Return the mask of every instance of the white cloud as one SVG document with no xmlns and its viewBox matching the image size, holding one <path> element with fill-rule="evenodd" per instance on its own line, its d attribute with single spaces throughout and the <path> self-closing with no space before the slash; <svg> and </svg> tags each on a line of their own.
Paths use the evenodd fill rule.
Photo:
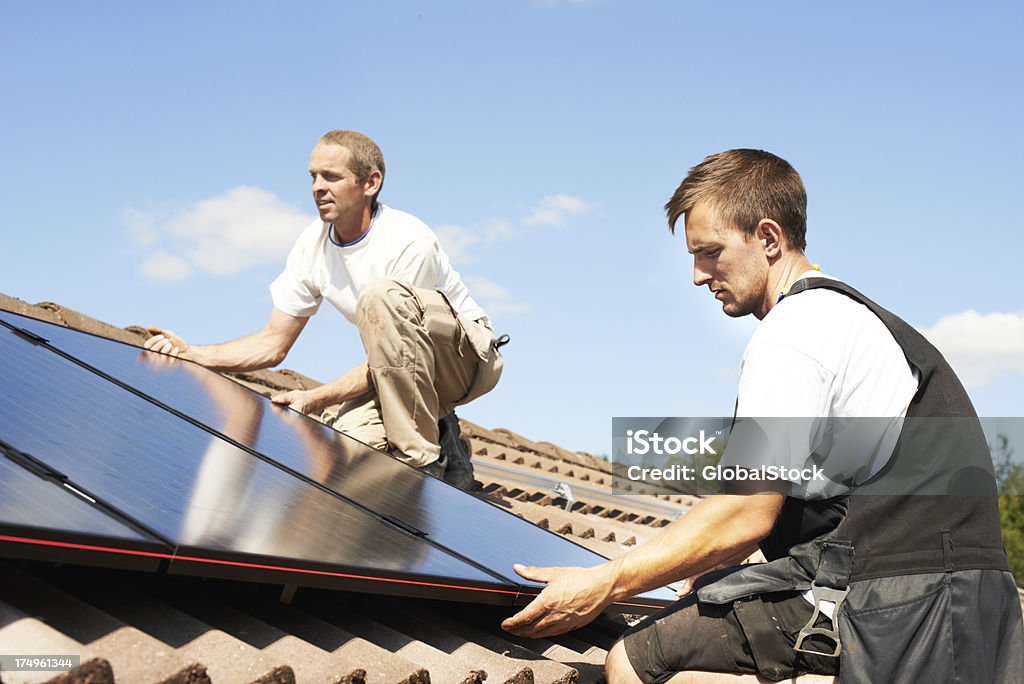
<svg viewBox="0 0 1024 684">
<path fill-rule="evenodd" d="M 500 285 L 488 279 L 472 276 L 468 276 L 463 279 L 472 296 L 490 316 L 516 315 L 526 313 L 529 309 L 528 305 L 515 300 L 511 294 Z"/>
<path fill-rule="evenodd" d="M 1000 375 L 1008 373 L 1024 373 L 1024 313 L 997 313 L 983 314 L 971 310 L 942 318 L 932 326 L 921 331 L 944 355 L 967 387 L 978 387 L 991 383 Z"/>
<path fill-rule="evenodd" d="M 449 224 L 440 226 L 435 229 L 443 248 L 456 267 L 478 262 L 474 253 L 475 247 L 513 239 L 545 227 L 563 228 L 567 226 L 570 217 L 582 215 L 590 210 L 590 206 L 580 198 L 565 194 L 556 194 L 543 197 L 519 222 L 500 218 L 491 218 L 466 227 Z M 475 300 L 492 316 L 520 315 L 529 311 L 529 305 L 514 298 L 512 294 L 496 283 L 483 277 L 466 275 L 462 277 Z"/>
<path fill-rule="evenodd" d="M 532 227 L 566 227 L 569 217 L 584 214 L 589 210 L 589 206 L 581 199 L 567 194 L 556 194 L 542 198 L 538 204 L 533 210 L 523 221 L 524 225 Z"/>
<path fill-rule="evenodd" d="M 161 240 L 174 246 L 154 253 L 144 261 L 141 271 L 145 277 L 166 281 L 171 273 L 178 280 L 184 279 L 196 269 L 219 275 L 235 274 L 249 268 L 270 263 L 282 263 L 301 230 L 316 218 L 289 205 L 272 193 L 255 187 L 239 186 L 219 196 L 200 201 L 166 218 L 132 208 L 125 209 L 124 218 L 129 233 L 138 244 L 151 247 Z"/>
<path fill-rule="evenodd" d="M 517 233 L 509 221 L 497 218 L 492 218 L 484 221 L 481 226 L 483 237 L 488 242 L 493 242 L 498 240 L 511 238 Z"/>
<path fill-rule="evenodd" d="M 141 246 L 153 246 L 159 241 L 159 232 L 156 226 L 156 219 L 151 215 L 130 207 L 123 210 L 122 219 L 126 227 L 128 234 L 132 241 Z"/>
<path fill-rule="evenodd" d="M 453 263 L 460 264 L 474 263 L 477 259 L 469 253 L 469 247 L 481 241 L 480 236 L 461 226 L 450 224 L 445 224 L 434 229 L 445 252 Z"/>
<path fill-rule="evenodd" d="M 140 266 L 140 272 L 148 279 L 160 282 L 175 282 L 187 279 L 192 274 L 192 269 L 188 262 L 179 257 L 160 250 L 149 256 Z"/>
<path fill-rule="evenodd" d="M 590 211 L 590 206 L 581 199 L 567 194 L 556 194 L 543 197 L 524 217 L 517 221 L 494 217 L 471 224 L 467 227 L 453 224 L 444 224 L 434 229 L 451 261 L 458 266 L 475 263 L 478 261 L 474 251 L 476 247 L 515 238 L 537 229 L 546 227 L 565 228 L 570 217 L 581 215 Z"/>
<path fill-rule="evenodd" d="M 459 225 L 447 224 L 434 228 L 444 250 L 452 262 L 458 266 L 474 263 L 479 261 L 470 249 L 473 245 L 482 244 L 488 244 L 513 237 L 517 233 L 510 223 L 504 219 L 491 218 L 467 228 Z"/>
</svg>

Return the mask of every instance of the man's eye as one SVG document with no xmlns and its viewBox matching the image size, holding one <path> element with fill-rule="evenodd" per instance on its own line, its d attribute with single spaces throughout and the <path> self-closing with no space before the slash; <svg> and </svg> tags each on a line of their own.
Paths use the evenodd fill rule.
<svg viewBox="0 0 1024 684">
<path fill-rule="evenodd" d="M 705 251 L 705 256 L 710 257 L 708 258 L 713 258 L 718 256 L 721 250 L 719 249 L 715 249 L 711 250 Z"/>
</svg>

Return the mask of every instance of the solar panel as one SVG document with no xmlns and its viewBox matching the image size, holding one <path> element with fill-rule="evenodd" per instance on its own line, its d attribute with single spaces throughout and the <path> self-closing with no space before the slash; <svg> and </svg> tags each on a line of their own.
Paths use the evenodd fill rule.
<svg viewBox="0 0 1024 684">
<path fill-rule="evenodd" d="M 295 412 L 274 405 L 255 392 L 195 364 L 152 353 L 134 347 L 3 311 L 0 320 L 46 339 L 52 347 L 246 449 L 269 458 L 286 469 L 335 492 L 361 506 L 395 520 L 458 555 L 475 562 L 512 583 L 518 583 L 535 592 L 538 585 L 520 579 L 512 570 L 512 563 L 532 565 L 587 566 L 603 562 L 601 556 L 460 490 Z M 641 597 L 654 608 L 674 600 L 673 592 L 657 589 Z"/>
<path fill-rule="evenodd" d="M 423 538 L 356 507 L 332 493 L 304 481 L 40 346 L 21 339 L 4 326 L 0 330 L 0 439 L 66 477 L 67 483 L 99 500 L 128 520 L 175 545 L 167 558 L 169 572 L 250 578 L 294 584 L 415 594 L 428 590 L 451 596 L 472 592 L 475 601 L 509 603 L 516 590 L 489 572 L 457 558 Z M 3 480 L 4 497 L 11 496 L 13 485 Z"/>
<path fill-rule="evenodd" d="M 99 507 L 85 494 L 66 487 L 62 481 L 47 469 L 23 457 L 14 449 L 0 442 L 0 481 L 2 488 L 0 499 L 0 554 L 65 562 L 112 564 L 126 569 L 155 570 L 168 547 L 155 538 L 117 519 Z M 111 554 L 107 549 L 125 552 Z"/>
</svg>

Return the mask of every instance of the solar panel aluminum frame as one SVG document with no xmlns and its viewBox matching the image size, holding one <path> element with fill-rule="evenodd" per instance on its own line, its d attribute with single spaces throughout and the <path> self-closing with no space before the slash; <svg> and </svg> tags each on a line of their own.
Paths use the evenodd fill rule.
<svg viewBox="0 0 1024 684">
<path fill-rule="evenodd" d="M 279 558 L 182 546 L 178 546 L 165 571 L 170 574 L 281 585 L 287 587 L 316 588 L 414 598 L 425 598 L 503 606 L 515 605 L 521 592 L 515 585 L 496 580 L 492 583 L 423 574 L 413 576 L 399 571 L 377 570 L 371 573 L 363 568 L 304 560 L 298 564 L 290 564 Z"/>
<path fill-rule="evenodd" d="M 118 540 L 88 534 L 54 530 L 28 529 L 0 524 L 0 557 L 66 564 L 82 565 L 156 573 L 170 556 L 164 546 L 154 542 Z"/>
</svg>

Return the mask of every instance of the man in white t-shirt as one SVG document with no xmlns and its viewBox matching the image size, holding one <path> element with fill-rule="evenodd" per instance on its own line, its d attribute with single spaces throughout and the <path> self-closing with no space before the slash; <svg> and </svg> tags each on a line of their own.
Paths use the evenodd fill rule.
<svg viewBox="0 0 1024 684">
<path fill-rule="evenodd" d="M 438 419 L 496 386 L 503 365 L 488 317 L 470 295 L 430 228 L 416 217 L 378 202 L 386 168 L 379 148 L 369 137 L 355 131 L 335 130 L 323 135 L 311 153 L 309 170 L 319 218 L 303 231 L 289 255 L 284 272 L 269 286 L 274 305 L 267 325 L 260 331 L 225 344 L 192 346 L 170 331 L 152 327 L 153 336 L 145 344 L 147 349 L 185 358 L 221 371 L 250 371 L 280 364 L 324 298 L 358 327 L 368 358 L 337 379 L 313 389 L 289 391 L 272 397 L 273 401 L 310 415 L 341 404 L 332 426 L 376 448 L 389 449 L 398 458 L 441 475 Z"/>
<path fill-rule="evenodd" d="M 684 216 L 686 245 L 694 260 L 694 285 L 708 287 L 729 317 L 753 315 L 761 321 L 742 359 L 735 425 L 722 461 L 749 474 L 765 456 L 782 466 L 822 465 L 834 479 L 830 482 L 761 482 L 758 488 L 706 497 L 652 540 L 609 562 L 590 568 L 514 567 L 522 576 L 548 584 L 531 604 L 502 624 L 506 630 L 532 639 L 553 636 L 586 624 L 610 604 L 680 579 L 701 577 L 687 596 L 628 630 L 606 658 L 608 684 L 644 682 L 776 681 L 798 677 L 800 682 L 865 681 L 951 681 L 958 672 L 975 681 L 1018 682 L 1024 677 L 1020 604 L 1001 541 L 994 480 L 983 432 L 965 391 L 942 356 L 910 326 L 842 282 L 822 277 L 805 256 L 806 194 L 800 175 L 784 160 L 761 150 L 731 150 L 711 156 L 693 168 L 666 206 L 671 228 Z M 747 462 L 732 453 L 737 430 L 763 422 Z M 737 567 L 759 547 L 769 562 Z"/>
</svg>

